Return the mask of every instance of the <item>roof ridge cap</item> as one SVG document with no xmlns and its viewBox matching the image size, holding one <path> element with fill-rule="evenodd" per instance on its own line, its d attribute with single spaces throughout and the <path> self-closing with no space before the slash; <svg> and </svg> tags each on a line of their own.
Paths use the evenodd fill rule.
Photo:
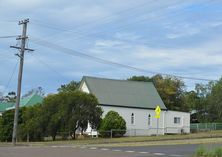
<svg viewBox="0 0 222 157">
<path fill-rule="evenodd" d="M 90 76 L 83 76 L 83 78 L 89 78 L 96 79 L 105 80 L 118 81 L 127 82 L 140 83 L 146 83 L 153 84 L 153 83 L 151 80 L 150 82 L 144 81 L 140 81 L 128 80 L 114 79 L 109 78 L 105 78 Z"/>
</svg>

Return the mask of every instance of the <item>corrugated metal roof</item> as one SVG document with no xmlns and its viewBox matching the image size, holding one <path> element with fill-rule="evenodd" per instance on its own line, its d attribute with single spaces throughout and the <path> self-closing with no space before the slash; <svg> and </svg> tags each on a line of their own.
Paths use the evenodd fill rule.
<svg viewBox="0 0 222 157">
<path fill-rule="evenodd" d="M 21 107 L 26 106 L 30 106 L 40 103 L 42 103 L 43 99 L 44 98 L 40 96 L 35 94 L 33 94 L 29 96 L 21 99 L 20 103 L 21 105 L 20 104 Z"/>
<path fill-rule="evenodd" d="M 106 105 L 119 106 L 126 107 L 141 108 L 145 108 L 154 109 L 158 104 L 161 108 L 162 109 L 166 109 L 166 107 L 163 102 L 158 93 L 152 82 L 144 82 L 132 81 L 120 80 L 108 79 L 92 77 L 84 76 L 82 82 L 83 80 L 86 84 L 90 92 L 96 96 L 98 100 L 100 105 Z"/>
<path fill-rule="evenodd" d="M 14 106 L 14 103 L 8 102 L 3 102 L 1 103 L 0 104 L 0 112 L 4 112 L 6 109 L 7 108 Z"/>
<path fill-rule="evenodd" d="M 42 103 L 43 99 L 44 98 L 40 96 L 35 94 L 33 94 L 31 95 L 21 99 L 20 102 L 20 107 L 29 106 L 36 105 L 34 104 Z M 5 105 L 5 107 L 3 107 L 4 105 L 4 103 L 0 103 L 0 112 L 4 112 L 6 110 L 10 110 L 15 108 L 15 103 L 10 103 L 10 105 Z"/>
</svg>

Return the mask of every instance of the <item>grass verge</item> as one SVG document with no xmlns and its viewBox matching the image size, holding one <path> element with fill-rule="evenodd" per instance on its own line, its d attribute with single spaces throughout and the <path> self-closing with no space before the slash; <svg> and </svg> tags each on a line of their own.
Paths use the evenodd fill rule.
<svg viewBox="0 0 222 157">
<path fill-rule="evenodd" d="M 197 149 L 194 155 L 194 157 L 222 157 L 222 148 L 216 148 L 212 150 L 209 150 L 205 148 L 201 147 Z"/>
<path fill-rule="evenodd" d="M 150 136 L 130 137 L 112 138 L 108 138 L 88 139 L 90 138 L 84 139 L 73 140 L 61 141 L 54 141 L 34 142 L 28 142 L 30 143 L 24 142 L 20 142 L 17 144 L 22 145 L 30 145 L 35 146 L 43 145 L 41 146 L 54 145 L 94 145 L 101 146 L 99 145 L 105 146 L 103 145 L 110 146 L 131 146 L 139 145 L 137 146 L 146 145 L 152 145 L 181 144 L 192 144 L 213 143 L 222 143 L 222 131 L 213 131 L 209 132 L 206 132 L 189 134 L 185 135 L 170 135 L 154 136 Z M 11 143 L 0 143 L 0 146 L 6 146 L 11 145 Z"/>
</svg>

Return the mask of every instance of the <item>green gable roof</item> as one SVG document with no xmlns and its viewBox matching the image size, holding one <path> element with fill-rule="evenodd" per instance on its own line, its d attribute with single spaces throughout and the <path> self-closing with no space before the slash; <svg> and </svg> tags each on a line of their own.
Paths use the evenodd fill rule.
<svg viewBox="0 0 222 157">
<path fill-rule="evenodd" d="M 20 102 L 20 107 L 24 107 L 27 106 L 25 107 L 36 105 L 34 104 L 42 103 L 43 99 L 44 98 L 40 96 L 35 94 L 33 94 L 31 95 L 21 99 Z M 15 102 L 13 105 L 6 108 L 5 108 L 4 112 L 6 110 L 14 109 L 15 107 Z"/>
<path fill-rule="evenodd" d="M 26 106 L 30 106 L 40 103 L 42 103 L 43 99 L 44 98 L 40 96 L 35 94 L 33 94 L 29 96 L 21 99 L 20 101 L 20 105 L 21 107 L 25 106 L 28 107 Z"/>
<path fill-rule="evenodd" d="M 92 77 L 84 76 L 81 85 L 84 81 L 85 82 L 90 92 L 96 96 L 98 100 L 100 105 L 106 105 L 117 106 L 126 107 L 141 108 L 154 109 L 158 105 L 163 109 L 167 109 L 159 95 L 157 91 L 152 82 L 144 82 L 132 81 L 120 80 L 108 79 Z"/>
<path fill-rule="evenodd" d="M 14 106 L 14 103 L 7 102 L 4 102 L 0 103 L 0 113 L 3 112 L 8 108 Z"/>
</svg>

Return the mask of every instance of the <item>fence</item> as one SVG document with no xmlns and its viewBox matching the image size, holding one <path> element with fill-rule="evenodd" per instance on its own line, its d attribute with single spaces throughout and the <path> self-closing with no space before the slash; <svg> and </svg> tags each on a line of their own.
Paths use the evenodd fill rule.
<svg viewBox="0 0 222 157">
<path fill-rule="evenodd" d="M 191 125 L 190 123 L 190 128 L 191 132 L 199 132 L 203 131 L 218 130 L 222 130 L 222 123 L 192 123 Z"/>
<path fill-rule="evenodd" d="M 98 132 L 94 130 L 91 132 L 84 133 L 84 135 L 82 135 L 78 132 L 76 132 L 76 137 L 79 138 L 91 138 L 95 137 L 95 138 L 99 137 L 103 137 L 110 138 L 123 136 L 127 137 L 140 136 L 151 136 L 155 135 L 172 134 L 180 134 L 206 131 L 217 130 L 222 130 L 222 123 L 194 123 L 187 127 L 170 127 L 162 128 L 136 129 L 118 130 L 114 129 L 107 131 L 102 131 Z M 18 128 L 18 141 L 27 141 L 32 140 L 35 135 L 27 133 L 20 131 L 20 128 Z M 72 139 L 74 134 L 71 132 L 57 132 L 56 139 L 57 140 L 70 140 Z M 53 139 L 49 135 L 45 135 L 47 136 L 42 139 L 46 141 L 50 141 Z M 10 141 L 11 139 L 11 135 L 10 130 L 7 135 L 9 138 L 6 137 L 6 140 L 3 141 Z M 5 126 L 0 126 L 0 127 L 4 127 Z"/>
<path fill-rule="evenodd" d="M 185 127 L 185 126 L 183 127 L 174 127 L 158 128 L 140 129 L 134 129 L 120 130 L 112 129 L 109 131 L 99 131 L 98 134 L 99 135 L 106 137 L 111 137 L 126 136 L 130 137 L 135 136 L 151 136 L 156 135 L 173 134 L 181 134 L 190 133 L 190 127 Z"/>
</svg>

